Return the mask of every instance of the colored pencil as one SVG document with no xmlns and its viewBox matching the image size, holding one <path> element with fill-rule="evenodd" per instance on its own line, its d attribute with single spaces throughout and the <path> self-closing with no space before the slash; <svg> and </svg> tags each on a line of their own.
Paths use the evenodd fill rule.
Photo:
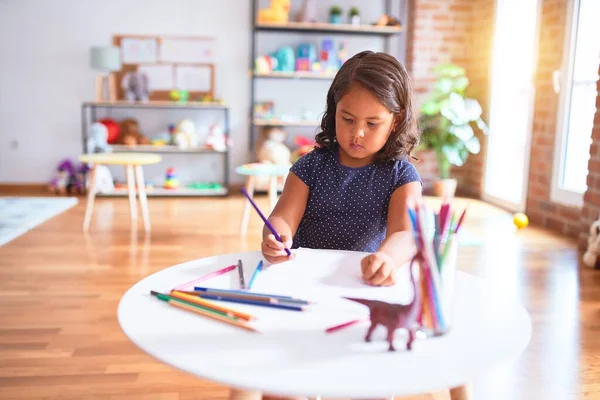
<svg viewBox="0 0 600 400">
<path fill-rule="evenodd" d="M 328 333 L 332 333 L 343 329 L 364 321 L 369 320 L 367 319 L 356 319 L 338 325 L 327 328 L 325 332 Z"/>
<path fill-rule="evenodd" d="M 245 189 L 246 188 L 242 188 L 241 190 L 253 207 L 257 212 L 267 227 L 273 234 L 278 241 L 283 243 L 283 241 L 279 234 L 277 232 L 272 225 L 265 217 L 253 200 L 251 196 L 249 195 Z M 287 248 L 285 248 L 285 251 L 288 256 L 291 256 L 291 251 Z"/>
<path fill-rule="evenodd" d="M 457 233 L 465 217 L 468 206 L 463 210 L 463 211 L 460 217 L 456 227 L 455 229 L 455 233 Z"/>
<path fill-rule="evenodd" d="M 240 260 L 238 260 L 237 268 L 238 270 L 239 279 L 240 289 L 246 289 L 245 281 L 244 276 L 242 261 Z"/>
<path fill-rule="evenodd" d="M 213 310 L 210 310 L 200 306 L 191 304 L 174 298 L 170 296 L 153 291 L 150 293 L 159 299 L 166 302 L 170 305 L 176 307 L 216 320 L 223 322 L 254 332 L 258 332 L 257 330 L 236 318 L 229 317 Z"/>
<path fill-rule="evenodd" d="M 288 310 L 293 311 L 303 311 L 305 310 L 304 306 L 291 305 L 287 304 L 279 304 L 269 303 L 262 301 L 257 301 L 244 299 L 234 298 L 222 296 L 216 296 L 210 295 L 200 294 L 200 297 L 207 299 L 228 302 L 266 307 L 273 308 Z"/>
<path fill-rule="evenodd" d="M 187 301 L 194 304 L 199 305 L 222 312 L 230 316 L 249 321 L 257 319 L 252 315 L 235 310 L 224 307 L 221 306 L 212 302 L 206 301 L 202 299 L 197 296 L 192 295 L 179 291 L 172 291 L 171 296 L 179 299 Z"/>
<path fill-rule="evenodd" d="M 203 281 L 226 273 L 231 271 L 237 267 L 234 265 L 232 265 L 216 271 L 215 271 L 203 276 L 191 281 L 178 286 L 172 289 L 173 290 L 180 290 L 186 288 L 195 284 L 195 283 Z"/>
<path fill-rule="evenodd" d="M 309 304 L 312 303 L 306 300 L 296 299 L 290 296 L 285 296 L 281 295 L 260 293 L 244 291 L 236 290 L 220 289 L 204 287 L 199 287 L 197 286 L 193 288 L 196 291 L 207 291 L 227 293 L 234 293 L 252 295 L 268 297 L 279 300 L 284 300 L 287 302 L 291 302 L 301 304 Z"/>
<path fill-rule="evenodd" d="M 275 303 L 285 302 L 284 300 L 276 299 L 269 297 L 263 296 L 259 296 L 249 293 L 227 293 L 220 291 L 214 291 L 208 290 L 206 291 L 186 291 L 182 292 L 190 295 L 199 297 L 202 295 L 217 296 L 235 298 Z"/>
<path fill-rule="evenodd" d="M 251 289 L 256 278 L 258 274 L 262 269 L 263 264 L 263 260 L 260 260 L 252 276 L 248 285 L 248 289 L 250 290 Z"/>
</svg>

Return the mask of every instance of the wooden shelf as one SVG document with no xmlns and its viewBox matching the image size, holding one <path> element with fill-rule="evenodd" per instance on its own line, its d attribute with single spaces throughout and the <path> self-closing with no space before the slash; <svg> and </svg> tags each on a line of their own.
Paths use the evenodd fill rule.
<svg viewBox="0 0 600 400">
<path fill-rule="evenodd" d="M 157 153 L 186 153 L 219 154 L 226 154 L 227 151 L 222 152 L 213 150 L 214 149 L 200 147 L 196 148 L 180 148 L 176 146 L 172 145 L 157 146 L 155 145 L 137 145 L 133 146 L 121 145 L 110 145 L 114 152 L 122 153 L 127 152 Z"/>
<path fill-rule="evenodd" d="M 296 22 L 291 21 L 286 23 L 256 23 L 256 29 L 259 31 L 277 31 L 300 32 L 327 33 L 341 33 L 363 35 L 384 35 L 384 36 L 396 34 L 404 31 L 404 27 L 363 25 L 340 24 Z"/>
<path fill-rule="evenodd" d="M 312 120 L 307 120 L 287 121 L 283 121 L 276 119 L 265 120 L 259 119 L 254 119 L 254 126 L 278 126 L 301 127 L 316 127 L 320 125 L 322 121 Z"/>
<path fill-rule="evenodd" d="M 335 73 L 313 72 L 306 71 L 284 72 L 278 71 L 274 71 L 269 73 L 254 73 L 255 78 L 264 78 L 287 79 L 304 79 L 327 80 L 331 80 L 335 77 Z"/>
<path fill-rule="evenodd" d="M 228 194 L 227 188 L 217 189 L 208 189 L 204 190 L 187 188 L 183 186 L 177 189 L 167 189 L 156 185 L 155 187 L 147 189 L 147 197 L 186 197 L 209 196 L 224 196 Z M 128 196 L 128 188 L 118 188 L 111 192 L 103 193 L 98 193 L 97 196 L 115 197 Z"/>
<path fill-rule="evenodd" d="M 104 102 L 87 102 L 83 103 L 84 106 L 91 107 L 122 108 L 143 108 L 147 109 L 158 108 L 202 109 L 216 109 L 220 110 L 228 108 L 227 105 L 219 103 L 186 102 L 166 101 L 131 102 L 127 101 L 113 101 L 115 102 L 106 101 Z"/>
</svg>

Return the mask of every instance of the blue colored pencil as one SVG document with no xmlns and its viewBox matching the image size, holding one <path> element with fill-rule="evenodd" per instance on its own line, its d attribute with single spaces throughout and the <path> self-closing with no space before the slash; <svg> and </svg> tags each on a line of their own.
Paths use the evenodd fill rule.
<svg viewBox="0 0 600 400">
<path fill-rule="evenodd" d="M 252 288 L 254 281 L 259 272 L 262 270 L 263 262 L 263 260 L 260 260 L 257 267 L 254 272 L 250 280 L 247 288 L 250 289 Z"/>
<path fill-rule="evenodd" d="M 309 304 L 309 301 L 305 300 L 296 299 L 290 296 L 286 296 L 270 294 L 250 292 L 246 290 L 236 290 L 218 289 L 203 287 L 194 287 L 194 291 L 207 292 L 222 293 L 225 295 L 229 293 L 243 294 L 248 295 L 254 295 L 264 297 L 270 297 L 270 298 L 285 302 L 303 304 Z"/>
<path fill-rule="evenodd" d="M 200 297 L 206 299 L 244 304 L 260 306 L 272 308 L 282 309 L 294 311 L 304 311 L 304 307 L 300 306 L 281 304 L 273 303 L 269 303 L 262 301 L 256 301 L 236 298 L 230 297 L 216 296 L 201 294 L 199 294 Z"/>
</svg>

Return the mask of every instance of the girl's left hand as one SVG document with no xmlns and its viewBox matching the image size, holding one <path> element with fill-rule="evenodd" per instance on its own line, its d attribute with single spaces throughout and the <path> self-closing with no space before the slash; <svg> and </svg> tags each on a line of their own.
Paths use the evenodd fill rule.
<svg viewBox="0 0 600 400">
<path fill-rule="evenodd" d="M 367 283 L 373 285 L 390 286 L 396 284 L 396 268 L 393 260 L 387 253 L 381 252 L 377 252 L 367 256 L 361 260 L 361 267 L 363 278 Z"/>
</svg>

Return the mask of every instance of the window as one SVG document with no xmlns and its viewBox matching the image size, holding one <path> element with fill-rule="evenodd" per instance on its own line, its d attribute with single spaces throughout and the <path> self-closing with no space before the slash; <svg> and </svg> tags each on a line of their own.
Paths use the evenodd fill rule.
<svg viewBox="0 0 600 400">
<path fill-rule="evenodd" d="M 587 188 L 588 162 L 596 99 L 596 83 L 598 79 L 598 69 L 600 62 L 600 25 L 597 18 L 600 13 L 600 0 L 571 0 L 568 24 L 565 37 L 565 48 L 561 70 L 557 72 L 555 76 L 559 82 L 555 82 L 555 89 L 560 90 L 560 108 L 558 113 L 557 134 L 551 193 L 552 201 L 580 207 L 583 203 L 583 195 Z"/>
</svg>

